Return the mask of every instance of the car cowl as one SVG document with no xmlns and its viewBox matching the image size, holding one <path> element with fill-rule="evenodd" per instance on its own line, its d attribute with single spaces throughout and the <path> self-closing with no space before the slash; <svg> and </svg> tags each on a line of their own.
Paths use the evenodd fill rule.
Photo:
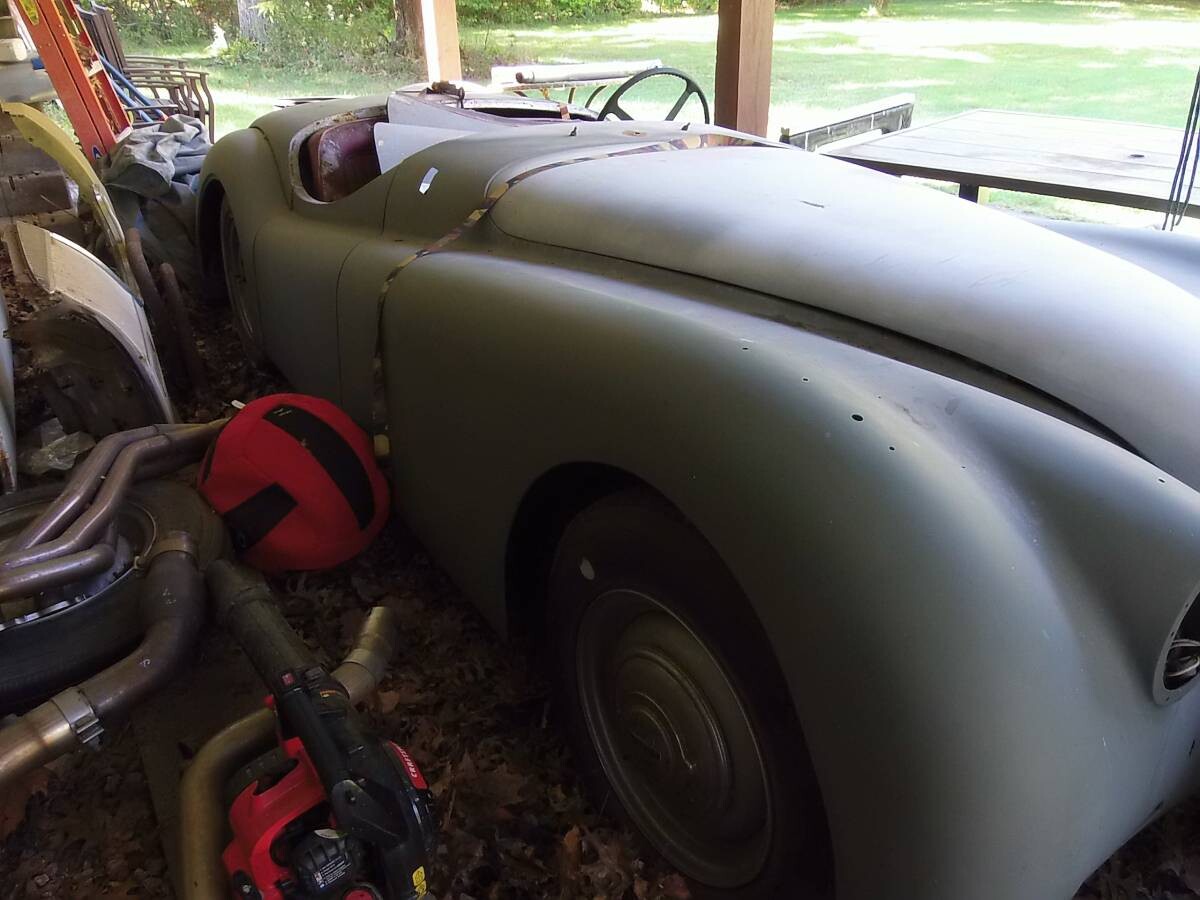
<svg viewBox="0 0 1200 900">
<path fill-rule="evenodd" d="M 1011 215 L 818 155 L 772 146 L 720 147 L 594 159 L 541 172 L 518 183 L 492 212 L 496 225 L 515 237 L 697 275 L 846 315 L 934 345 L 1025 382 L 1098 421 L 1162 469 L 1200 490 L 1200 299 L 1138 264 Z"/>
</svg>

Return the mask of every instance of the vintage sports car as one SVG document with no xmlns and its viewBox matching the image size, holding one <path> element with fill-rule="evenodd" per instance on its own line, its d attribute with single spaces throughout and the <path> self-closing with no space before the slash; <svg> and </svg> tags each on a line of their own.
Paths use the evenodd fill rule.
<svg viewBox="0 0 1200 900">
<path fill-rule="evenodd" d="M 802 151 L 703 124 L 614 120 L 552 102 L 416 91 L 282 108 L 218 142 L 204 169 L 199 227 L 208 272 L 221 275 L 249 350 L 271 360 L 298 389 L 336 400 L 364 425 L 389 434 L 397 509 L 500 631 L 524 630 L 543 640 L 580 765 L 604 810 L 619 810 L 704 896 L 922 900 L 1060 900 L 1127 838 L 1193 790 L 1200 778 L 1200 654 L 1200 331 L 1196 242 L 1166 234 L 1035 223 Z"/>
</svg>

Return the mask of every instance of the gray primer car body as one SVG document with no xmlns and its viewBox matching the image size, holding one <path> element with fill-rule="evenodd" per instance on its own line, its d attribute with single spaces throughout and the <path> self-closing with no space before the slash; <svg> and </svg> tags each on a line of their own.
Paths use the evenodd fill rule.
<svg viewBox="0 0 1200 900">
<path fill-rule="evenodd" d="M 211 254 L 221 195 L 235 214 L 247 278 L 247 309 L 270 357 L 298 388 L 335 399 L 368 424 L 378 296 L 391 274 L 381 321 L 398 510 L 500 630 L 525 610 L 527 588 L 515 566 L 556 541 L 535 515 L 547 492 L 569 498 L 577 480 L 616 470 L 651 486 L 688 516 L 736 576 L 773 645 L 805 732 L 827 810 L 841 900 L 1023 900 L 1065 897 L 1126 838 L 1197 787 L 1200 692 L 1163 687 L 1164 654 L 1200 585 L 1200 304 L 1179 283 L 1098 247 L 1106 235 L 1067 235 L 824 158 L 770 145 L 609 157 L 550 169 L 518 183 L 474 229 L 396 272 L 398 262 L 459 226 L 497 183 L 544 163 L 678 138 L 673 123 L 571 123 L 489 129 L 424 149 L 340 201 L 318 204 L 296 179 L 298 143 L 318 119 L 378 114 L 383 97 L 313 104 L 275 112 L 217 143 L 204 170 L 200 230 Z"/>
</svg>

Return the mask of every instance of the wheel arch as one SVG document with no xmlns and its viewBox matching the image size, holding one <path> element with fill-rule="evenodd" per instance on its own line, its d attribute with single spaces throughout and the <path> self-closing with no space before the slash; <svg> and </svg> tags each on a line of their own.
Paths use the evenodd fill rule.
<svg viewBox="0 0 1200 900">
<path fill-rule="evenodd" d="M 202 273 L 205 298 L 210 302 L 224 304 L 229 300 L 227 287 L 223 278 L 220 238 L 220 214 L 225 195 L 224 184 L 217 178 L 213 178 L 205 187 L 197 205 L 196 241 Z"/>
<path fill-rule="evenodd" d="M 214 145 L 206 158 L 201 172 L 196 215 L 197 246 L 203 271 L 209 272 L 214 261 L 220 260 L 219 224 L 222 201 L 228 196 L 248 259 L 258 230 L 267 219 L 287 209 L 288 205 L 274 158 L 264 136 L 253 127 L 226 135 Z"/>
<path fill-rule="evenodd" d="M 524 493 L 513 516 L 506 540 L 504 584 L 504 619 L 509 636 L 536 639 L 541 638 L 541 622 L 545 607 L 545 581 L 559 541 L 571 520 L 588 507 L 608 497 L 625 491 L 639 490 L 668 506 L 708 543 L 734 579 L 738 580 L 716 543 L 687 514 L 681 504 L 649 480 L 622 466 L 597 461 L 576 461 L 557 464 L 539 475 Z M 747 602 L 746 614 L 762 624 L 752 604 Z"/>
<path fill-rule="evenodd" d="M 582 510 L 605 497 L 629 488 L 641 487 L 670 502 L 661 492 L 633 473 L 619 467 L 602 463 L 581 461 L 560 464 L 544 472 L 531 484 L 519 503 L 508 533 L 505 557 L 505 612 L 508 630 L 511 635 L 540 639 L 542 635 L 542 616 L 545 606 L 545 583 L 558 541 L 569 522 Z"/>
</svg>

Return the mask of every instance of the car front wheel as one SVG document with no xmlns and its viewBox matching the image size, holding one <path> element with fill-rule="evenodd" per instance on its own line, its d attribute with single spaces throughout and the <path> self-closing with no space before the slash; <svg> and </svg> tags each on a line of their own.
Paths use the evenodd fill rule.
<svg viewBox="0 0 1200 900">
<path fill-rule="evenodd" d="M 694 894 L 715 898 L 824 897 L 831 895 L 827 826 L 804 740 L 774 655 L 740 588 L 715 551 L 677 511 L 650 491 L 632 490 L 609 497 L 585 509 L 568 525 L 558 547 L 548 581 L 548 636 L 555 652 L 554 678 L 578 763 L 602 810 L 624 816 L 661 855 L 691 881 Z"/>
<path fill-rule="evenodd" d="M 267 361 L 260 334 L 248 305 L 249 283 L 239 235 L 232 209 L 226 196 L 221 202 L 219 229 L 221 260 L 227 294 L 230 304 L 234 328 L 248 360 L 261 368 Z"/>
</svg>

